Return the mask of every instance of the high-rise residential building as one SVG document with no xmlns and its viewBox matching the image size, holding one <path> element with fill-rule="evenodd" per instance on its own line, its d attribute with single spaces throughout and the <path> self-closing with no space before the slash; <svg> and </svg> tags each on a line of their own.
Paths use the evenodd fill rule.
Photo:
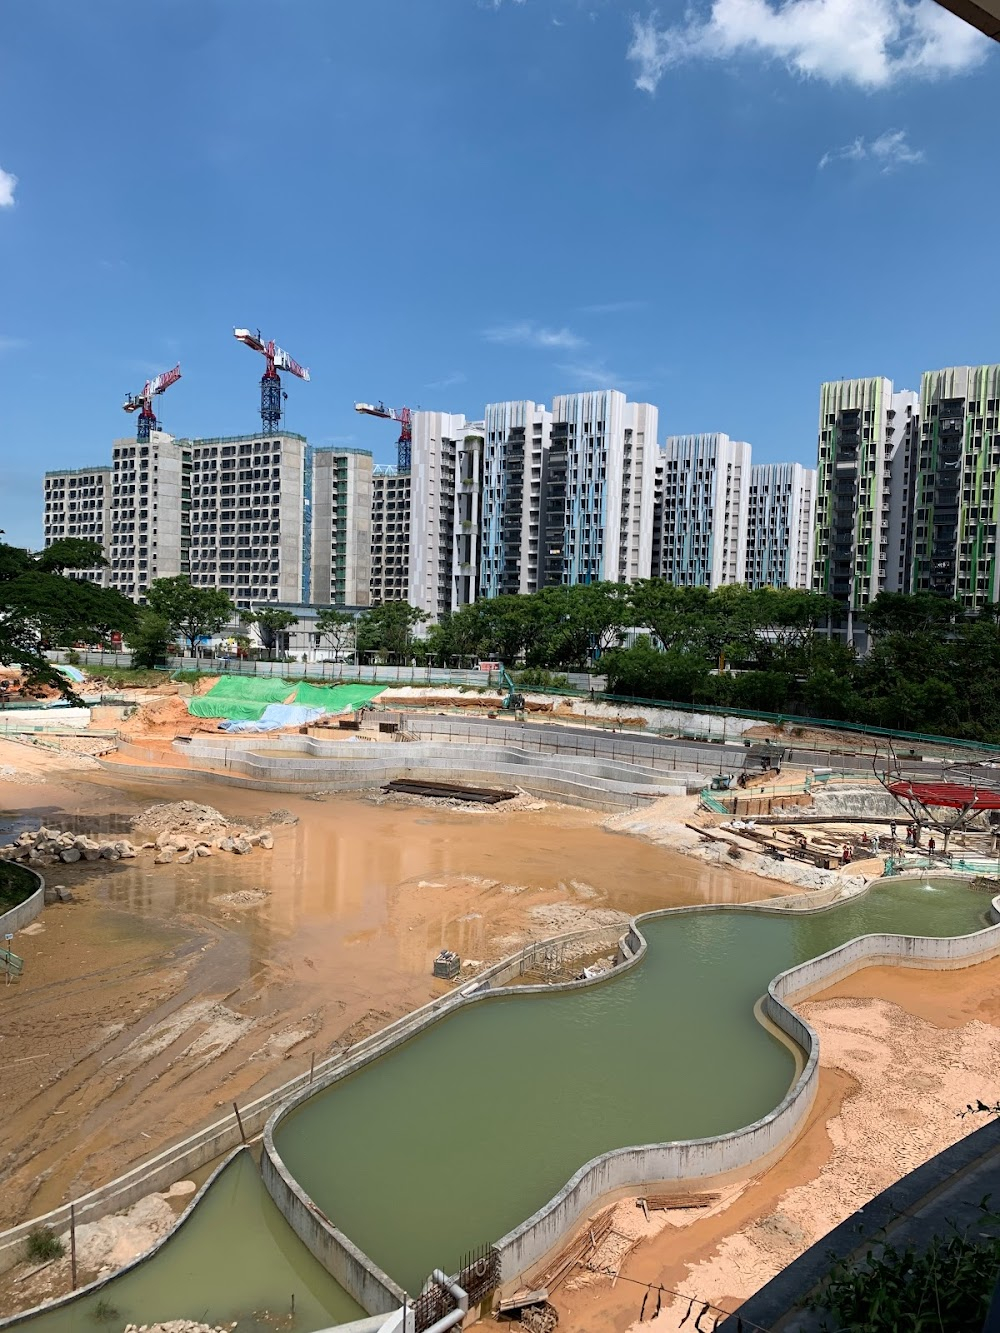
<svg viewBox="0 0 1000 1333">
<path fill-rule="evenodd" d="M 112 484 L 112 471 L 107 465 L 69 470 L 49 471 L 44 478 L 44 546 L 69 538 L 97 542 L 107 550 L 110 531 L 110 508 Z M 107 582 L 107 569 L 99 567 L 66 571 L 73 577 L 102 585 Z"/>
<path fill-rule="evenodd" d="M 662 450 L 662 477 L 657 483 L 657 533 L 655 543 L 659 565 L 652 570 L 653 574 L 679 586 L 705 586 L 711 588 L 743 582 L 746 575 L 748 502 L 751 466 L 751 445 L 731 439 L 724 432 L 667 437 Z"/>
<path fill-rule="evenodd" d="M 855 615 L 883 590 L 908 591 L 905 568 L 909 529 L 903 497 L 912 480 L 912 454 L 916 432 L 917 396 L 911 391 L 894 392 L 892 382 L 884 376 L 824 383 L 821 388 L 818 452 L 816 511 L 812 587 L 842 602 L 845 613 L 839 626 L 853 643 Z"/>
<path fill-rule="evenodd" d="M 316 449 L 312 452 L 311 534 L 311 601 L 318 605 L 369 606 L 372 574 L 372 516 L 373 468 L 372 453 L 363 450 L 342 448 Z"/>
<path fill-rule="evenodd" d="M 451 611 L 458 592 L 455 567 L 459 552 L 456 536 L 458 478 L 461 474 L 460 459 L 466 451 L 467 437 L 469 453 L 482 447 L 483 423 L 467 423 L 463 414 L 417 411 L 412 414 L 412 456 L 410 476 L 410 536 L 408 601 L 435 620 Z"/>
<path fill-rule="evenodd" d="M 189 558 L 191 519 L 191 446 L 189 441 L 178 441 L 164 432 L 152 431 L 148 442 L 127 438 L 114 440 L 107 583 L 134 601 L 144 602 L 150 584 L 154 579 L 190 573 Z"/>
<path fill-rule="evenodd" d="M 408 472 L 399 473 L 395 466 L 376 466 L 372 470 L 372 509 L 370 602 L 372 606 L 391 601 L 406 601 L 409 589 L 411 492 L 411 478 Z"/>
<path fill-rule="evenodd" d="M 553 402 L 546 484 L 541 514 L 544 544 L 539 581 L 547 585 L 584 584 L 605 580 L 615 582 L 648 575 L 651 558 L 657 409 L 647 404 L 629 404 L 621 391 L 608 390 L 559 396 Z"/>
<path fill-rule="evenodd" d="M 751 467 L 747 503 L 746 523 L 747 533 L 745 582 L 751 587 L 792 588 L 807 591 L 811 588 L 812 570 L 812 536 L 815 512 L 816 472 L 797 463 L 756 465 Z"/>
<path fill-rule="evenodd" d="M 535 592 L 542 584 L 539 559 L 543 500 L 546 490 L 552 415 L 544 406 L 528 401 L 488 404 L 485 415 L 482 469 L 481 530 L 479 573 L 479 594 L 490 598 L 498 595 Z"/>
<path fill-rule="evenodd" d="M 483 481 L 484 443 L 484 427 L 482 422 L 467 426 L 457 453 L 454 507 L 454 547 L 452 563 L 452 594 L 451 609 L 456 610 L 475 601 L 479 595 L 479 582 L 481 551 L 481 512 Z"/>
<path fill-rule="evenodd" d="M 913 511 L 912 591 L 931 591 L 958 600 L 971 611 L 1000 598 L 1000 570 L 997 559 L 998 526 L 1000 522 L 1000 364 L 974 367 L 963 366 L 923 373 L 920 396 L 920 439 Z"/>
<path fill-rule="evenodd" d="M 301 602 L 303 594 L 304 562 L 304 507 L 306 483 L 307 442 L 303 436 L 287 432 L 273 437 L 251 436 L 222 437 L 178 442 L 190 456 L 190 503 L 178 506 L 183 520 L 190 507 L 189 568 L 177 572 L 189 572 L 193 584 L 223 588 L 239 606 L 251 602 Z M 161 513 L 168 508 L 161 502 Z"/>
</svg>

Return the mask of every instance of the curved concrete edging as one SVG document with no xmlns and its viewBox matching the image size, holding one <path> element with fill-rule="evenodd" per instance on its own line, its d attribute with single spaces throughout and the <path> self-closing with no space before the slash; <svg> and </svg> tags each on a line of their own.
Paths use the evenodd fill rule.
<svg viewBox="0 0 1000 1333">
<path fill-rule="evenodd" d="M 63 1296 L 5 1318 L 0 1318 L 0 1330 L 14 1327 L 27 1321 L 38 1315 L 63 1307 L 84 1296 L 97 1292 L 119 1277 L 138 1267 L 156 1255 L 162 1247 L 175 1237 L 181 1228 L 189 1219 L 216 1180 L 241 1152 L 249 1150 L 242 1145 L 227 1155 L 196 1192 L 189 1203 L 167 1232 L 148 1249 L 121 1268 Z"/>
<path fill-rule="evenodd" d="M 236 1115 L 230 1113 L 75 1200 L 76 1223 L 92 1222 L 128 1207 L 150 1193 L 166 1189 L 177 1180 L 211 1162 L 242 1143 Z M 493 979 L 508 979 L 533 962 L 539 951 L 559 943 L 582 942 L 600 948 L 619 935 L 620 926 L 573 931 L 532 944 L 487 969 L 458 990 L 436 998 L 347 1049 L 315 1063 L 315 1074 L 320 1077 L 361 1053 L 379 1045 L 397 1031 L 407 1031 L 427 1013 L 445 1013 L 478 987 L 488 987 Z M 71 1221 L 69 1202 L 0 1233 L 0 1273 L 6 1272 L 21 1260 L 23 1244 L 32 1230 L 42 1226 L 64 1231 Z M 270 1115 L 285 1099 L 309 1087 L 309 1071 L 304 1072 L 239 1108 L 244 1130 L 251 1140 L 260 1135 Z"/>
<path fill-rule="evenodd" d="M 23 901 L 0 916 L 0 941 L 5 933 L 16 933 L 38 917 L 43 910 L 45 885 L 43 877 L 31 867 L 18 864 L 19 869 L 26 871 L 38 882 L 38 888 Z"/>
<path fill-rule="evenodd" d="M 1000 955 L 1000 899 L 990 902 L 994 924 L 970 935 L 938 938 L 881 934 L 857 937 L 828 952 L 779 974 L 769 984 L 762 1008 L 765 1017 L 807 1053 L 804 1065 L 780 1104 L 768 1115 L 750 1125 L 724 1135 L 615 1149 L 584 1164 L 547 1204 L 494 1244 L 500 1253 L 503 1285 L 507 1286 L 551 1253 L 579 1221 L 597 1206 L 638 1187 L 718 1183 L 767 1166 L 786 1150 L 804 1125 L 816 1097 L 819 1077 L 819 1039 L 813 1028 L 785 1001 L 810 995 L 861 968 L 882 963 L 939 969 L 965 966 Z M 312 1253 L 325 1265 L 364 1307 L 374 1313 L 387 1312 L 403 1299 L 399 1286 L 327 1219 L 284 1165 L 273 1139 L 279 1122 L 302 1103 L 428 1027 L 442 1015 L 426 1013 L 419 1024 L 338 1068 L 276 1109 L 264 1129 L 262 1175 L 274 1201 Z M 640 960 L 648 947 L 639 923 L 678 913 L 725 911 L 782 911 L 765 904 L 713 904 L 667 909 L 635 917 L 621 941 L 622 965 L 598 978 L 541 987 L 470 986 L 460 997 L 460 1004 L 542 990 L 548 993 L 606 981 Z M 833 903 L 802 910 L 824 913 L 840 905 Z"/>
</svg>

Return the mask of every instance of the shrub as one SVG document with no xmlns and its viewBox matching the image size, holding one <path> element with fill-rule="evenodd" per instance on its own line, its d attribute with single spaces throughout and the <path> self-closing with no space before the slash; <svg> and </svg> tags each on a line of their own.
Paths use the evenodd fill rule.
<svg viewBox="0 0 1000 1333">
<path fill-rule="evenodd" d="M 35 1262 L 43 1262 L 61 1257 L 64 1252 L 64 1246 L 62 1241 L 50 1227 L 39 1227 L 30 1232 L 26 1242 L 28 1259 Z"/>
<path fill-rule="evenodd" d="M 554 673 L 544 668 L 536 667 L 528 667 L 515 673 L 513 677 L 517 685 L 532 688 L 566 688 L 569 684 L 566 674 Z"/>
<path fill-rule="evenodd" d="M 92 1316 L 95 1322 L 110 1322 L 119 1319 L 119 1310 L 108 1300 L 102 1297 L 97 1302 L 92 1312 Z"/>
</svg>

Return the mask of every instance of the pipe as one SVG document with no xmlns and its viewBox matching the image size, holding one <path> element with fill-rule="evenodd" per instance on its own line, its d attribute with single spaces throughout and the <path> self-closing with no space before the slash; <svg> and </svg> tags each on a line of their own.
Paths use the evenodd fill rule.
<svg viewBox="0 0 1000 1333">
<path fill-rule="evenodd" d="M 469 1298 L 467 1292 L 459 1285 L 455 1279 L 449 1277 L 441 1269 L 434 1269 L 431 1275 L 432 1279 L 448 1290 L 463 1314 L 468 1313 L 469 1307 Z"/>
<path fill-rule="evenodd" d="M 457 1308 L 436 1322 L 425 1332 L 428 1333 L 443 1333 L 461 1323 L 465 1317 L 466 1311 L 460 1308 Z"/>
</svg>

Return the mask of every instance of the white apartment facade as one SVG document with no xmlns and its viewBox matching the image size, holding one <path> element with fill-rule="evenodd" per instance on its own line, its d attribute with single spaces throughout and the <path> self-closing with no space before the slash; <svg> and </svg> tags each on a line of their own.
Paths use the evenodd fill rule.
<svg viewBox="0 0 1000 1333">
<path fill-rule="evenodd" d="M 107 583 L 135 602 L 144 602 L 152 580 L 189 573 L 191 445 L 186 441 L 178 441 L 164 432 L 151 431 L 148 443 L 125 437 L 113 442 L 112 483 Z"/>
<path fill-rule="evenodd" d="M 46 472 L 43 480 L 44 502 L 43 537 L 45 547 L 68 538 L 97 542 L 106 549 L 110 532 L 110 508 L 112 485 L 112 469 L 105 466 Z M 67 570 L 72 577 L 105 586 L 108 570 L 100 566 L 87 569 Z"/>
<path fill-rule="evenodd" d="M 620 582 L 649 576 L 652 545 L 658 409 L 648 404 L 630 404 L 619 390 L 604 390 L 557 396 L 553 402 L 542 519 L 544 552 L 539 571 L 543 585 L 587 584 L 600 581 Z"/>
<path fill-rule="evenodd" d="M 540 554 L 542 505 L 546 486 L 552 415 L 544 406 L 526 400 L 488 404 L 485 411 L 482 465 L 479 595 L 492 598 L 499 595 L 536 592 L 540 584 Z"/>
<path fill-rule="evenodd" d="M 704 586 L 712 588 L 744 582 L 747 559 L 747 520 L 752 450 L 749 443 L 731 440 L 724 432 L 667 437 L 661 456 L 662 473 L 657 482 L 656 546 L 658 565 L 651 573 L 679 586 Z"/>
<path fill-rule="evenodd" d="M 472 543 L 456 544 L 456 536 L 474 536 L 472 527 L 456 529 L 456 522 L 473 524 L 473 518 L 459 519 L 457 514 L 466 512 L 456 504 L 459 477 L 469 469 L 465 456 L 482 449 L 483 422 L 467 422 L 463 414 L 417 411 L 412 414 L 412 450 L 410 475 L 410 524 L 408 602 L 435 620 L 453 610 L 459 593 L 469 588 L 474 601 Z M 465 571 L 460 576 L 457 567 L 459 557 L 469 553 Z"/>
<path fill-rule="evenodd" d="M 812 574 L 812 534 L 815 514 L 816 472 L 797 463 L 755 465 L 750 468 L 746 521 L 747 533 L 745 581 L 751 588 L 768 587 L 810 590 Z"/>
</svg>

